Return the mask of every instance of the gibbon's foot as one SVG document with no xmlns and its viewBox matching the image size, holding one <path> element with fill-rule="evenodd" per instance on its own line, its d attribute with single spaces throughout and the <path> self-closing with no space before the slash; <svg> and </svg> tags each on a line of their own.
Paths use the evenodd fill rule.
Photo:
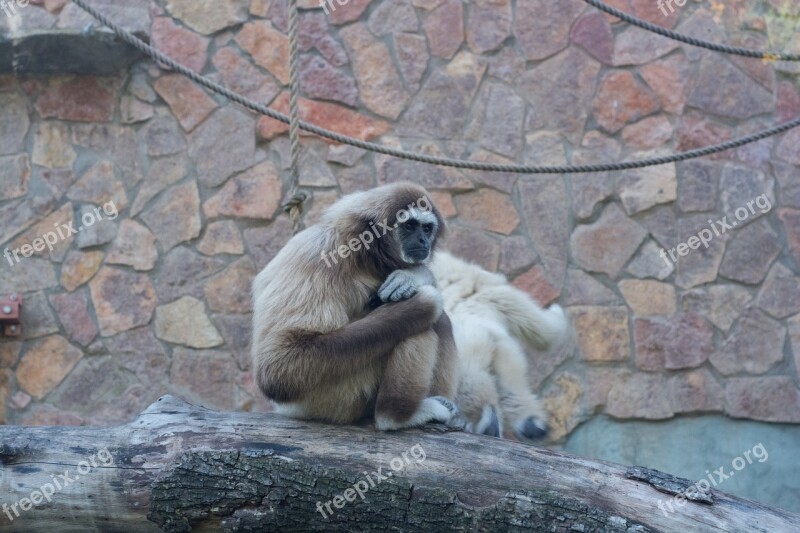
<svg viewBox="0 0 800 533">
<path fill-rule="evenodd" d="M 518 422 L 515 426 L 515 432 L 520 439 L 529 440 L 537 440 L 546 436 L 548 432 L 547 424 L 544 422 L 533 417 L 528 417 Z"/>
<path fill-rule="evenodd" d="M 451 414 L 450 418 L 443 423 L 450 429 L 465 430 L 468 424 L 467 420 L 461 415 L 459 410 L 455 403 L 448 399 L 442 396 L 437 396 L 430 398 L 439 402 L 447 408 Z"/>
<path fill-rule="evenodd" d="M 455 409 L 455 415 L 460 416 L 457 409 L 453 403 L 445 398 L 441 397 L 429 397 L 422 400 L 420 406 L 416 412 L 410 419 L 405 422 L 397 422 L 387 415 L 376 414 L 375 418 L 376 428 L 382 431 L 388 431 L 414 427 L 419 427 L 431 422 L 436 422 L 444 424 L 448 424 L 454 416 L 454 412 L 450 409 Z"/>
<path fill-rule="evenodd" d="M 502 433 L 498 416 L 495 407 L 487 405 L 483 409 L 481 418 L 475 427 L 474 433 L 486 435 L 494 437 L 500 437 Z"/>
</svg>

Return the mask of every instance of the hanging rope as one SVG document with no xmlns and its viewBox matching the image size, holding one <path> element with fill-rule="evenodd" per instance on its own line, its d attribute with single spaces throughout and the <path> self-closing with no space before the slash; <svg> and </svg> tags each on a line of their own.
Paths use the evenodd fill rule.
<svg viewBox="0 0 800 533">
<path fill-rule="evenodd" d="M 289 38 L 290 88 L 290 102 L 289 133 L 291 149 L 291 186 L 289 198 L 283 205 L 283 209 L 289 216 L 292 223 L 292 229 L 295 234 L 301 230 L 303 206 L 307 198 L 306 194 L 300 191 L 299 187 L 300 159 L 299 115 L 298 100 L 299 95 L 298 48 L 298 11 L 297 0 L 289 0 L 288 9 Z"/>
<path fill-rule="evenodd" d="M 645 30 L 689 45 L 723 53 L 767 60 L 800 61 L 800 54 L 791 54 L 761 51 L 745 48 L 719 44 L 684 35 L 630 15 L 599 0 L 582 0 L 586 3 L 606 13 L 614 16 L 630 24 Z"/>
<path fill-rule="evenodd" d="M 301 120 L 297 122 L 299 128 L 331 141 L 398 158 L 430 164 L 477 171 L 534 174 L 590 173 L 627 170 L 678 162 L 714 154 L 746 145 L 780 134 L 800 126 L 800 116 L 792 120 L 752 134 L 718 144 L 665 156 L 633 161 L 603 164 L 551 166 L 487 163 L 440 157 L 393 148 L 342 135 Z M 167 66 L 206 88 L 229 99 L 243 107 L 286 124 L 290 124 L 289 117 L 270 108 L 246 98 L 207 78 L 189 69 L 165 55 L 115 23 L 82 0 L 71 0 L 76 4 L 113 31 L 123 40 L 159 63 Z"/>
</svg>

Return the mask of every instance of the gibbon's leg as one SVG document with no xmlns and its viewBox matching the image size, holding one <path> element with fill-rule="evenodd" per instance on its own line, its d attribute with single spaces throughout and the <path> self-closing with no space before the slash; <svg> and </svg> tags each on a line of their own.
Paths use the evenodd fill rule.
<svg viewBox="0 0 800 533">
<path fill-rule="evenodd" d="M 500 390 L 502 407 L 504 416 L 510 423 L 519 438 L 531 440 L 546 436 L 548 416 L 539 399 L 530 389 L 527 373 L 528 369 L 526 356 L 520 346 L 513 338 L 496 338 L 496 343 L 492 365 Z"/>
<path fill-rule="evenodd" d="M 481 367 L 472 359 L 461 358 L 459 372 L 459 392 L 457 398 L 457 403 L 463 415 L 468 421 L 467 430 L 474 433 L 498 437 L 502 434 L 502 414 L 500 410 L 500 398 L 494 378 L 487 369 Z"/>
<path fill-rule="evenodd" d="M 409 427 L 415 427 L 430 422 L 448 423 L 459 413 L 453 402 L 441 396 L 430 396 L 438 357 L 437 352 L 441 340 L 433 329 L 427 332 L 409 338 L 397 345 L 389 357 L 377 395 L 375 414 L 376 427 L 381 430 L 393 430 Z"/>
<path fill-rule="evenodd" d="M 435 366 L 433 372 L 433 378 L 428 396 L 441 396 L 448 399 L 455 400 L 458 389 L 458 352 L 453 335 L 452 324 L 447 313 L 443 313 L 433 327 L 433 331 L 437 335 L 438 341 Z"/>
</svg>

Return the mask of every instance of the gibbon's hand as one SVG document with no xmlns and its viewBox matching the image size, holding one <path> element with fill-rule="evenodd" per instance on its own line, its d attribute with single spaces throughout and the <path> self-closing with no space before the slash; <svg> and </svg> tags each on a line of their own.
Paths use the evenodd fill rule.
<svg viewBox="0 0 800 533">
<path fill-rule="evenodd" d="M 427 267 L 421 266 L 411 268 L 398 270 L 391 273 L 379 289 L 377 294 L 381 302 L 386 303 L 391 301 L 394 302 L 405 300 L 415 295 L 418 291 L 420 287 L 427 285 L 436 286 L 435 279 L 432 273 Z"/>
</svg>

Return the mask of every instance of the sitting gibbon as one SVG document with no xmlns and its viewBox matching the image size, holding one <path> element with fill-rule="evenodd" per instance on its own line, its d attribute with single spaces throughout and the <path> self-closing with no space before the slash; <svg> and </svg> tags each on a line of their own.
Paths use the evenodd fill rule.
<svg viewBox="0 0 800 533">
<path fill-rule="evenodd" d="M 254 314 L 252 347 L 254 378 L 263 393 L 275 403 L 277 411 L 288 416 L 347 424 L 366 417 L 374 418 L 377 429 L 388 430 L 421 425 L 431 421 L 464 425 L 453 402 L 457 391 L 457 355 L 450 321 L 443 309 L 443 300 L 428 265 L 446 225 L 424 188 L 411 183 L 399 183 L 345 196 L 325 211 L 321 222 L 297 234 L 257 276 L 253 285 Z"/>
<path fill-rule="evenodd" d="M 459 355 L 459 385 L 456 403 L 468 422 L 468 429 L 474 432 L 497 436 L 501 436 L 505 427 L 510 427 L 518 438 L 526 440 L 538 439 L 546 434 L 548 417 L 539 400 L 530 390 L 527 360 L 521 342 L 542 350 L 558 345 L 567 337 L 568 321 L 562 308 L 555 304 L 545 311 L 525 293 L 511 285 L 502 275 L 491 273 L 444 252 L 437 252 L 431 266 L 444 299 L 445 309 L 452 321 L 455 340 Z"/>
</svg>

